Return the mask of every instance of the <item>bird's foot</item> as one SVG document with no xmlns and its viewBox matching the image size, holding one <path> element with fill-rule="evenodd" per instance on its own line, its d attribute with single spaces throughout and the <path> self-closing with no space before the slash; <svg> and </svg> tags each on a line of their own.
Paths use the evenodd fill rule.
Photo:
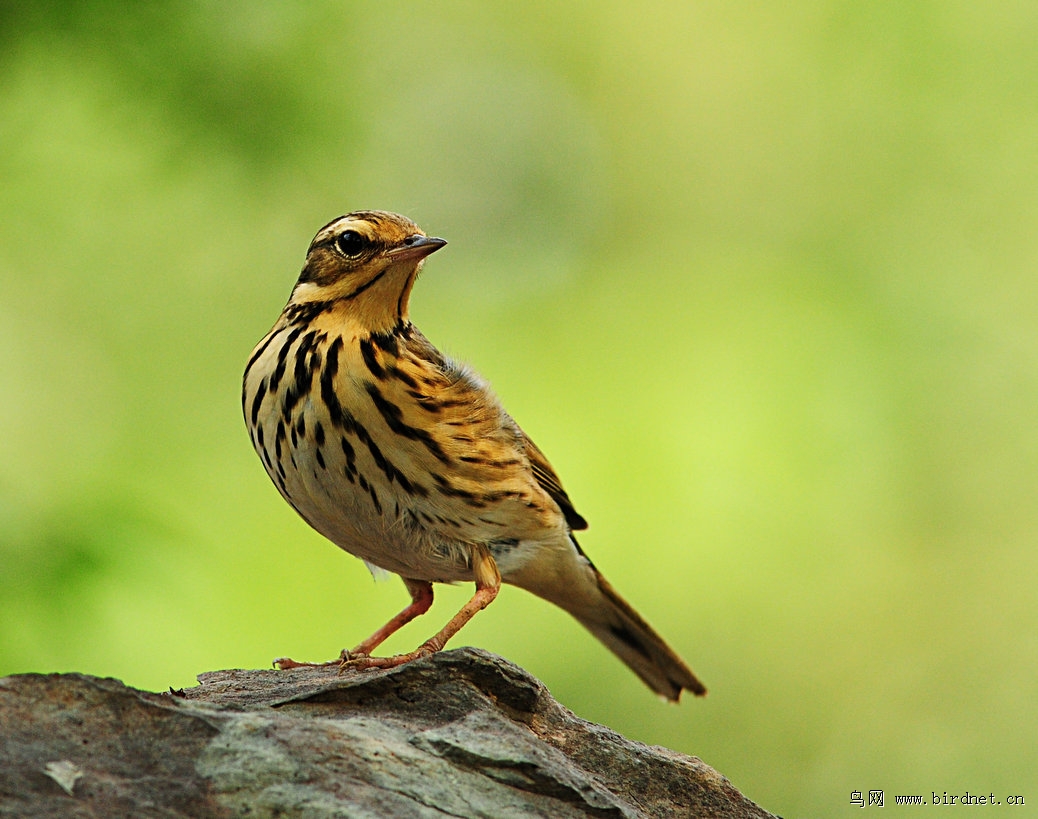
<svg viewBox="0 0 1038 819">
<path fill-rule="evenodd" d="M 343 649 L 338 658 L 324 662 L 301 662 L 285 657 L 278 658 L 273 661 L 274 667 L 280 670 L 286 670 L 296 668 L 321 668 L 340 667 L 346 663 L 354 660 L 366 657 L 367 655 L 354 650 Z"/>
<path fill-rule="evenodd" d="M 358 656 L 352 655 L 342 658 L 339 664 L 339 674 L 349 670 L 385 669 L 397 667 L 422 657 L 430 656 L 438 651 L 438 647 L 427 642 L 420 646 L 412 652 L 385 657 L 374 657 L 363 655 Z M 344 655 L 350 653 L 344 651 Z"/>
</svg>

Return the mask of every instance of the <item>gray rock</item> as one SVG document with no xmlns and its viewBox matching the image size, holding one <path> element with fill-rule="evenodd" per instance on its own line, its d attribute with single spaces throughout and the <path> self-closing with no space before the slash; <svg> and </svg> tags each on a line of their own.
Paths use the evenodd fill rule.
<svg viewBox="0 0 1038 819">
<path fill-rule="evenodd" d="M 543 685 L 521 669 L 485 651 L 467 648 L 442 653 L 395 669 L 337 674 L 333 669 L 235 670 L 201 674 L 197 688 L 163 694 L 136 691 L 116 681 L 77 674 L 21 675 L 0 679 L 0 817 L 215 817 L 219 816 L 384 817 L 770 817 L 700 759 L 633 742 L 606 728 L 581 720 L 554 700 Z"/>
</svg>

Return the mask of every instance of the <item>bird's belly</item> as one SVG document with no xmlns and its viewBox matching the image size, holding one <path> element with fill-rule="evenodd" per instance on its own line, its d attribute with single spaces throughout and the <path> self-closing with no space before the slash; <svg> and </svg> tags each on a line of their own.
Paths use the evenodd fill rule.
<svg viewBox="0 0 1038 819">
<path fill-rule="evenodd" d="M 322 436 L 312 433 L 322 421 L 308 401 L 301 406 L 291 428 L 310 429 L 309 435 L 283 433 L 280 454 L 264 461 L 275 484 L 287 500 L 311 526 L 342 549 L 376 567 L 410 578 L 440 583 L 472 580 L 471 547 L 459 538 L 445 537 L 433 524 L 446 517 L 400 486 L 397 467 L 372 455 L 372 448 L 345 435 L 329 434 L 327 420 L 322 425 Z M 272 435 L 277 440 L 278 430 L 273 428 Z"/>
<path fill-rule="evenodd" d="M 504 579 L 535 557 L 545 543 L 566 538 L 565 523 L 557 513 L 547 528 L 531 514 L 517 493 L 500 493 L 502 497 L 483 507 L 438 489 L 433 473 L 444 468 L 421 451 L 408 453 L 386 430 L 379 430 L 374 424 L 349 431 L 336 429 L 320 405 L 306 399 L 298 404 L 289 419 L 269 419 L 257 449 L 274 483 L 286 499 L 311 526 L 341 548 L 372 565 L 403 576 L 433 582 L 472 581 L 472 547 L 477 543 L 487 547 L 497 562 Z"/>
<path fill-rule="evenodd" d="M 397 499 L 390 499 L 371 483 L 325 482 L 320 479 L 320 474 L 303 469 L 296 479 L 288 481 L 286 496 L 302 517 L 315 529 L 342 549 L 372 565 L 405 577 L 433 582 L 452 582 L 472 579 L 471 550 L 462 543 L 437 538 L 433 533 L 415 527 Z M 372 497 L 379 498 L 381 513 L 374 505 Z"/>
</svg>

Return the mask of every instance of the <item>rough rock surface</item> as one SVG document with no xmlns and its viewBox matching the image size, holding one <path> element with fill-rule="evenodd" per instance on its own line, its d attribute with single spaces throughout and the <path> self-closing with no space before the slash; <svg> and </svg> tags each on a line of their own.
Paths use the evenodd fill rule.
<svg viewBox="0 0 1038 819">
<path fill-rule="evenodd" d="M 459 648 L 391 670 L 338 674 L 328 669 L 225 671 L 202 674 L 196 688 L 162 694 L 140 692 L 113 680 L 77 674 L 21 675 L 0 679 L 0 817 L 340 816 L 345 817 L 771 817 L 743 796 L 725 778 L 697 758 L 633 742 L 604 727 L 581 720 L 553 699 L 544 686 L 519 668 L 485 651 Z"/>
</svg>

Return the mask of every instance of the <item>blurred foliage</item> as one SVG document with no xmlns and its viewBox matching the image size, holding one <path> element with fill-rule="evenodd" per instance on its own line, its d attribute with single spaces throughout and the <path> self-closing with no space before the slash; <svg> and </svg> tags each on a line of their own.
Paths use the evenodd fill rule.
<svg viewBox="0 0 1038 819">
<path fill-rule="evenodd" d="M 1033 798 L 1038 556 L 1038 275 L 1038 8 L 1018 2 L 705 2 L 485 4 L 449 1 L 436 4 L 0 2 L 0 673 L 80 670 L 159 690 L 216 667 L 261 666 L 279 654 L 325 659 L 380 624 L 407 599 L 399 583 L 373 584 L 362 566 L 308 530 L 271 488 L 247 440 L 238 403 L 243 361 L 284 304 L 313 231 L 336 215 L 362 206 L 400 210 L 452 244 L 431 261 L 413 299 L 415 320 L 440 347 L 475 364 L 552 460 L 592 529 L 581 541 L 605 573 L 672 642 L 712 688 L 709 699 L 667 709 L 563 613 L 510 588 L 458 638 L 520 661 L 579 713 L 633 737 L 702 756 L 768 809 L 787 815 L 830 815 L 849 806 L 849 791 L 1021 793 Z M 403 651 L 430 634 L 471 592 L 463 587 L 440 589 L 434 612 L 386 646 Z"/>
</svg>

